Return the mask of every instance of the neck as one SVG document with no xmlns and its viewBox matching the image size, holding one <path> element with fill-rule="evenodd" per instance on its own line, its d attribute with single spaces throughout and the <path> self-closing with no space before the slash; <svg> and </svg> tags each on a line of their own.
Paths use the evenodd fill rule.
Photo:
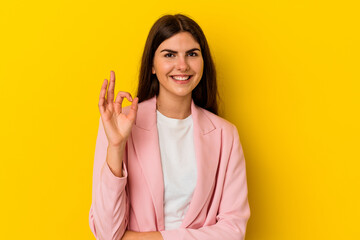
<svg viewBox="0 0 360 240">
<path fill-rule="evenodd" d="M 165 100 L 160 93 L 157 99 L 157 110 L 162 114 L 166 116 L 166 117 L 178 119 L 184 119 L 188 117 L 191 113 L 191 100 L 192 102 L 191 94 L 185 97 L 167 97 Z"/>
</svg>

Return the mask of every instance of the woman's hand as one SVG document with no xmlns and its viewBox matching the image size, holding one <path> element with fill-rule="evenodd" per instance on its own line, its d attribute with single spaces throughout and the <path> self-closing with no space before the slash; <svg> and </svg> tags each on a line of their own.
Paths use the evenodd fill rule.
<svg viewBox="0 0 360 240">
<path fill-rule="evenodd" d="M 106 136 L 107 136 L 108 142 L 107 156 L 106 161 L 113 174 L 118 177 L 122 177 L 122 159 L 126 143 L 129 136 L 136 117 L 138 102 L 138 98 L 132 99 L 130 93 L 119 91 L 114 103 L 115 74 L 112 70 L 111 71 L 110 81 L 106 99 L 105 96 L 107 85 L 107 79 L 104 80 L 100 93 L 99 106 L 100 113 Z M 122 101 L 125 96 L 132 104 L 128 113 L 126 116 L 122 111 Z"/>
<path fill-rule="evenodd" d="M 130 93 L 126 92 L 119 91 L 116 98 L 115 103 L 114 100 L 115 76 L 114 71 L 111 71 L 109 87 L 108 88 L 107 97 L 105 98 L 106 89 L 108 83 L 106 78 L 102 85 L 100 94 L 99 103 L 99 109 L 104 128 L 108 141 L 109 146 L 115 148 L 119 147 L 124 146 L 129 136 L 134 122 L 136 117 L 137 110 L 138 98 L 136 98 L 133 100 Z M 132 104 L 128 115 L 125 115 L 122 111 L 122 102 L 125 96 Z"/>
</svg>

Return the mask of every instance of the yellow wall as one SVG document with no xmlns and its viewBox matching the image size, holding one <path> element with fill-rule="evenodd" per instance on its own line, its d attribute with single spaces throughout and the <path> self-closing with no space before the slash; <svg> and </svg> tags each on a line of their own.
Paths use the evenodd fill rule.
<svg viewBox="0 0 360 240">
<path fill-rule="evenodd" d="M 0 8 L 0 55 L 1 105 L 0 230 L 2 239 L 93 239 L 88 223 L 88 213 L 91 202 L 92 168 L 99 116 L 97 105 L 102 81 L 110 76 L 110 70 L 114 70 L 117 77 L 116 91 L 123 90 L 135 93 L 140 58 L 147 34 L 154 21 L 163 14 L 181 12 L 193 17 L 202 27 L 208 39 L 217 67 L 223 103 L 223 116 L 237 125 L 245 153 L 248 175 L 249 197 L 252 215 L 248 225 L 247 240 L 330 239 L 359 239 L 359 182 L 359 79 L 359 6 L 353 1 L 284 1 L 195 1 L 191 0 L 147 2 L 129 1 L 2 1 Z"/>
</svg>

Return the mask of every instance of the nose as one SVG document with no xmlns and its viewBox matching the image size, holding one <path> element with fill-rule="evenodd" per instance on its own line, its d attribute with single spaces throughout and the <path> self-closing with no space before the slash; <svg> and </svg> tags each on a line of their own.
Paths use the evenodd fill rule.
<svg viewBox="0 0 360 240">
<path fill-rule="evenodd" d="M 179 56 L 176 62 L 176 66 L 177 70 L 181 71 L 185 71 L 189 70 L 189 64 L 188 64 L 185 56 Z"/>
</svg>

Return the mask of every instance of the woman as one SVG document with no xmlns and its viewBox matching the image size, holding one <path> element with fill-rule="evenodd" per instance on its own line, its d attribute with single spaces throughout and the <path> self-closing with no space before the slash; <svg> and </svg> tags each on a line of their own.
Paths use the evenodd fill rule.
<svg viewBox="0 0 360 240">
<path fill-rule="evenodd" d="M 120 91 L 114 100 L 115 75 L 112 71 L 106 99 L 107 79 L 103 83 L 99 99 L 100 121 L 95 153 L 92 202 L 90 213 L 90 227 L 96 239 L 244 239 L 246 226 L 250 213 L 247 197 L 247 187 L 244 155 L 236 127 L 217 115 L 217 90 L 215 69 L 206 39 L 200 27 L 191 19 L 181 14 L 164 16 L 157 20 L 151 29 L 147 39 L 142 59 L 137 97 L 133 99 L 129 93 Z M 133 103 L 122 110 L 121 105 L 124 97 Z"/>
</svg>

